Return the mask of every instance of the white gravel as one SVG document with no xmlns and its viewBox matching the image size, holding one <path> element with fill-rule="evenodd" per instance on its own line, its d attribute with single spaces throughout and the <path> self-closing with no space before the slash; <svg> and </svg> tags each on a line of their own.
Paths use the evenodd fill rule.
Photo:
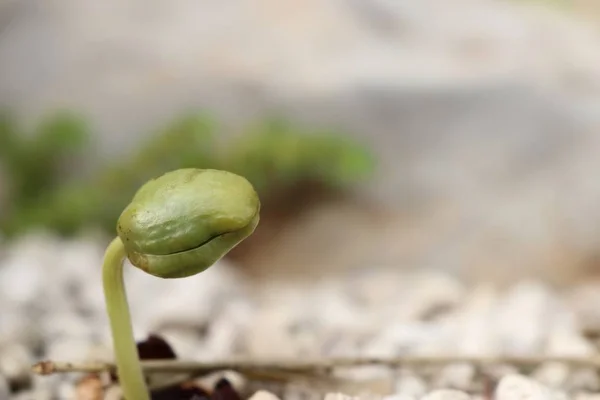
<svg viewBox="0 0 600 400">
<path fill-rule="evenodd" d="M 141 340 L 151 331 L 164 336 L 183 359 L 214 360 L 232 356 L 273 357 L 445 355 L 486 356 L 521 355 L 593 356 L 597 349 L 581 333 L 582 326 L 600 318 L 600 307 L 590 307 L 589 302 L 597 298 L 600 288 L 592 283 L 559 292 L 541 282 L 529 281 L 502 288 L 486 285 L 467 287 L 451 277 L 435 271 L 398 272 L 372 267 L 333 278 L 323 278 L 305 286 L 266 281 L 259 287 L 252 286 L 229 263 L 221 262 L 201 275 L 183 280 L 159 280 L 129 266 L 126 276 L 136 335 Z M 70 361 L 112 360 L 110 336 L 104 306 L 100 276 L 104 242 L 93 238 L 65 241 L 43 235 L 30 235 L 0 250 L 0 399 L 74 399 L 73 376 L 33 377 L 29 371 L 31 364 L 42 359 Z M 428 372 L 406 369 L 394 371 L 378 368 L 361 368 L 338 375 L 353 378 L 353 385 L 329 389 L 313 398 L 345 399 L 349 396 L 368 398 L 445 400 L 480 399 L 483 394 L 477 391 L 478 372 L 472 365 L 459 363 Z M 497 400 L 576 398 L 580 400 L 598 398 L 600 379 L 593 370 L 546 362 L 527 375 L 509 366 L 493 370 Z M 298 391 L 312 389 L 288 388 L 281 393 L 257 392 L 254 399 L 303 398 Z"/>
</svg>

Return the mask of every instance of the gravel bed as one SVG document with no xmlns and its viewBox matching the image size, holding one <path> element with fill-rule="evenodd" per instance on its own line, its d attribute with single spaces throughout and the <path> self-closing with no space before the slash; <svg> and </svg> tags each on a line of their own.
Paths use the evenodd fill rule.
<svg viewBox="0 0 600 400">
<path fill-rule="evenodd" d="M 462 355 L 471 357 L 518 356 L 595 356 L 596 344 L 583 335 L 582 329 L 600 325 L 600 284 L 590 283 L 559 291 L 537 281 L 522 281 L 504 289 L 482 284 L 472 288 L 439 271 L 400 272 L 374 266 L 357 269 L 342 276 L 316 279 L 311 284 L 251 283 L 225 261 L 198 276 L 179 280 L 161 280 L 127 267 L 126 278 L 136 337 L 141 341 L 151 332 L 165 337 L 182 360 L 214 361 L 233 356 L 266 358 L 364 357 Z M 73 361 L 113 361 L 101 282 L 102 241 L 92 238 L 65 241 L 41 234 L 28 236 L 0 250 L 0 399 L 75 399 L 77 374 L 38 376 L 30 374 L 30 366 L 39 360 Z M 496 398 L 501 399 L 600 399 L 600 377 L 593 369 L 548 362 L 525 373 L 508 364 L 492 371 L 492 387 L 479 386 L 479 370 L 470 364 L 460 363 L 427 370 L 365 367 L 337 372 L 337 378 L 348 378 L 336 387 L 293 382 L 273 389 L 265 386 L 252 389 L 254 400 L 287 399 L 328 399 L 367 398 L 447 400 Z M 238 376 L 235 384 L 252 388 Z"/>
</svg>

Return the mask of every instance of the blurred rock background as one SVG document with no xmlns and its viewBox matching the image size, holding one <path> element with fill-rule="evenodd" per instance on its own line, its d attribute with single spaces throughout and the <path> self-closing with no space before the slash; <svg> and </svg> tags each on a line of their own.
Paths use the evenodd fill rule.
<svg viewBox="0 0 600 400">
<path fill-rule="evenodd" d="M 600 280 L 600 146 L 600 8 L 597 0 L 104 0 L 6 0 L 0 3 L 0 356 L 0 399 L 76 399 L 75 377 L 32 375 L 30 365 L 42 359 L 69 361 L 112 360 L 113 352 L 100 279 L 103 250 L 114 233 L 115 220 L 138 186 L 152 177 L 177 167 L 222 168 L 245 175 L 258 187 L 263 203 L 261 224 L 255 233 L 216 266 L 194 279 L 160 281 L 134 268 L 125 268 L 136 339 L 155 333 L 165 338 L 182 358 L 210 361 L 231 357 L 428 356 L 566 356 L 593 359 L 598 349 Z M 592 399 L 600 390 L 598 371 L 556 363 L 541 363 L 525 379 L 511 366 L 495 374 L 497 399 L 517 399 L 518 390 L 547 399 L 541 384 L 569 398 Z M 479 375 L 473 364 L 450 364 L 428 377 L 416 370 L 376 371 L 363 369 L 348 371 L 354 381 L 378 380 L 374 393 L 421 398 L 440 388 L 472 392 Z M 309 389 L 286 388 L 281 399 L 317 398 L 313 384 Z M 358 386 L 326 388 L 353 394 Z"/>
<path fill-rule="evenodd" d="M 205 111 L 223 126 L 217 133 L 225 148 L 238 140 L 243 127 L 261 117 L 274 115 L 310 129 L 336 129 L 374 152 L 377 166 L 374 175 L 353 185 L 350 192 L 297 196 L 311 190 L 302 186 L 276 200 L 264 211 L 270 215 L 254 237 L 233 255 L 241 265 L 259 276 L 299 278 L 321 276 L 336 270 L 369 265 L 411 269 L 439 268 L 465 279 L 503 281 L 535 276 L 560 284 L 597 274 L 600 245 L 600 182 L 595 175 L 600 166 L 600 40 L 596 2 L 468 0 L 338 0 L 323 1 L 303 0 L 177 0 L 78 1 L 22 0 L 3 3 L 0 39 L 0 102 L 10 108 L 29 130 L 51 111 L 66 109 L 82 113 L 94 133 L 82 157 L 64 162 L 62 175 L 66 180 L 89 179 L 96 171 L 130 157 L 151 132 L 186 111 Z"/>
</svg>

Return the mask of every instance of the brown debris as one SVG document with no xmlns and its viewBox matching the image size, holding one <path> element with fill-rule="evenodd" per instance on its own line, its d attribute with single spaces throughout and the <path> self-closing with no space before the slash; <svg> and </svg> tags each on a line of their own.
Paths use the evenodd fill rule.
<svg viewBox="0 0 600 400">
<path fill-rule="evenodd" d="M 76 383 L 76 399 L 81 400 L 103 400 L 104 396 L 104 388 L 102 380 L 99 374 L 91 374 L 84 377 Z"/>
<path fill-rule="evenodd" d="M 51 361 L 45 360 L 47 361 L 42 361 L 35 364 L 32 368 L 32 372 L 39 375 L 49 375 L 55 373 L 55 363 Z"/>
<path fill-rule="evenodd" d="M 240 396 L 235 389 L 227 379 L 221 378 L 212 389 L 207 391 L 190 380 L 182 383 L 158 389 L 151 390 L 151 400 L 242 400 Z M 138 352 L 141 360 L 173 360 L 177 359 L 177 355 L 167 341 L 158 335 L 152 334 L 145 340 L 137 343 Z M 111 373 L 111 382 L 119 382 L 115 372 Z M 92 374 L 87 377 L 92 379 Z M 95 399 L 90 397 L 90 400 Z"/>
</svg>

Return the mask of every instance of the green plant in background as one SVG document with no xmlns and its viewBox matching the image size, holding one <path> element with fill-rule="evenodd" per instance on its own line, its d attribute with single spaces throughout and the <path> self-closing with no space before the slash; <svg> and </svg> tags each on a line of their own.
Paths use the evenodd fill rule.
<svg viewBox="0 0 600 400">
<path fill-rule="evenodd" d="M 12 236 L 34 227 L 43 227 L 64 235 L 73 235 L 86 225 L 97 226 L 112 234 L 113 222 L 140 184 L 154 176 L 168 170 L 187 167 L 209 167 L 215 163 L 211 154 L 213 129 L 208 119 L 202 116 L 185 116 L 155 133 L 147 142 L 142 144 L 141 149 L 120 163 L 111 163 L 89 180 L 54 186 L 38 196 L 37 201 L 18 204 L 3 225 L 4 232 Z"/>
<path fill-rule="evenodd" d="M 62 169 L 62 162 L 72 154 L 81 149 L 88 138 L 88 131 L 85 122 L 76 115 L 66 112 L 62 112 L 46 117 L 33 132 L 23 132 L 9 112 L 2 112 L 0 116 L 0 167 L 5 178 L 6 190 L 9 194 L 8 202 L 17 214 L 19 209 L 27 209 L 34 204 L 49 191 L 59 185 Z M 10 220 L 10 214 L 5 212 L 1 216 L 1 220 L 5 221 Z"/>
<path fill-rule="evenodd" d="M 249 128 L 242 138 L 229 144 L 223 158 L 223 168 L 242 174 L 252 181 L 259 191 L 266 190 L 275 185 L 285 185 L 304 180 L 311 180 L 323 182 L 330 186 L 343 187 L 361 180 L 368 176 L 373 170 L 375 160 L 365 148 L 345 136 L 331 132 L 318 131 L 310 132 L 302 131 L 297 127 L 278 119 L 269 119 Z"/>
<path fill-rule="evenodd" d="M 64 235 L 76 234 L 81 228 L 94 225 L 112 234 L 114 221 L 139 186 L 145 181 L 166 171 L 184 168 L 217 169 L 233 172 L 248 179 L 262 197 L 275 189 L 281 190 L 303 181 L 316 181 L 335 188 L 348 187 L 368 177 L 374 168 L 375 160 L 367 149 L 343 135 L 319 130 L 309 131 L 278 119 L 268 119 L 249 126 L 236 139 L 230 140 L 222 146 L 217 145 L 218 126 L 204 114 L 179 117 L 157 131 L 135 152 L 120 162 L 112 162 L 87 181 L 59 185 L 54 166 L 66 152 L 79 149 L 86 131 L 80 121 L 62 116 L 42 125 L 44 135 L 56 139 L 43 141 L 30 149 L 34 142 L 5 147 L 11 176 L 15 174 L 17 182 L 28 182 L 17 186 L 14 206 L 7 218 L 3 219 L 1 227 L 5 234 L 15 235 L 35 227 L 43 227 Z M 20 139 L 13 134 L 4 135 L 11 141 Z M 34 152 L 47 156 L 36 156 L 32 159 Z M 7 123 L 7 132 L 13 125 Z"/>
<path fill-rule="evenodd" d="M 154 276 L 167 279 L 188 277 L 204 271 L 253 233 L 259 222 L 260 200 L 252 185 L 243 177 L 226 171 L 186 168 L 169 172 L 145 183 L 136 193 L 131 201 L 118 218 L 117 227 L 118 236 L 112 241 L 106 251 L 103 269 L 103 280 L 106 304 L 110 322 L 117 366 L 120 382 L 125 398 L 132 400 L 146 400 L 150 398 L 143 374 L 133 334 L 131 320 L 123 279 L 123 261 L 126 256 L 134 266 Z"/>
</svg>

